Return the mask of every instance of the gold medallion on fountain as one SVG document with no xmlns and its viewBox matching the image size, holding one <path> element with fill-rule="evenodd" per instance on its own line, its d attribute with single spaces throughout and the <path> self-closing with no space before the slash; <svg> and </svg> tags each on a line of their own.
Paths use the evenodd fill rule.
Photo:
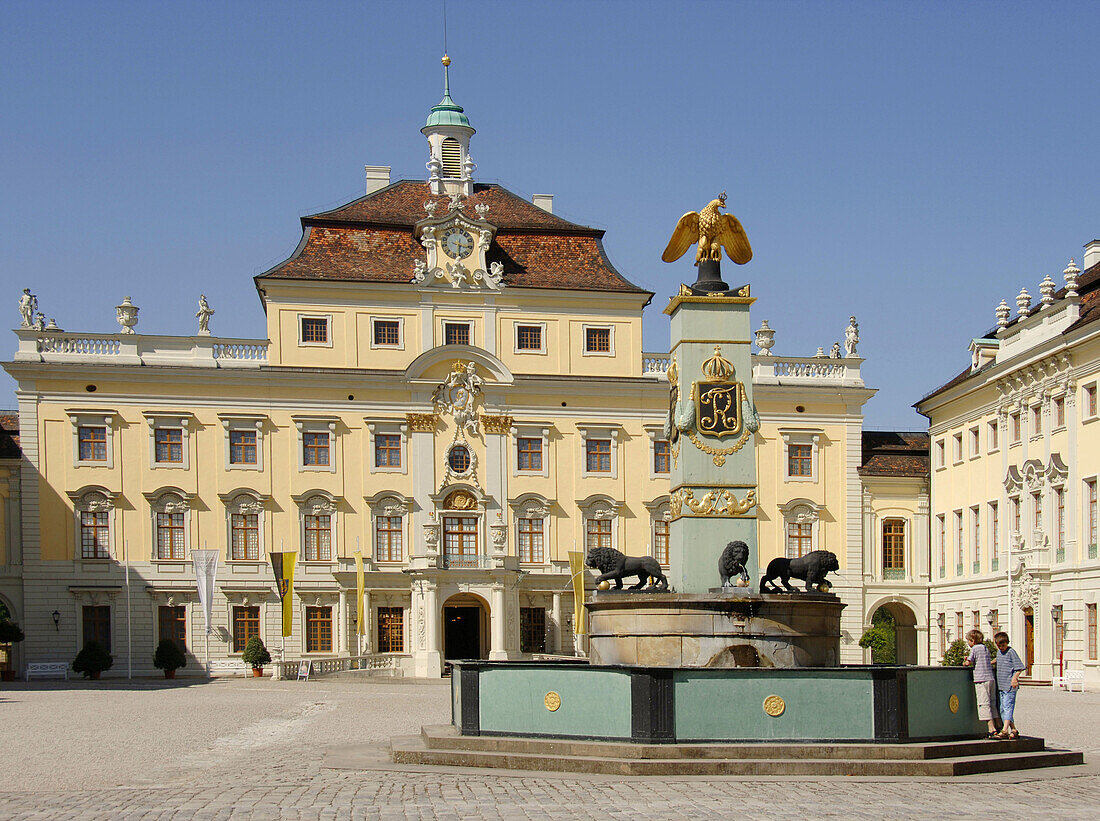
<svg viewBox="0 0 1100 821">
<path fill-rule="evenodd" d="M 777 695 L 770 695 L 764 699 L 763 708 L 765 713 L 772 717 L 777 717 L 783 714 L 785 710 L 785 702 L 783 698 Z"/>
<path fill-rule="evenodd" d="M 561 697 L 556 691 L 549 691 L 544 698 L 544 703 L 548 711 L 555 712 L 561 707 Z"/>
<path fill-rule="evenodd" d="M 953 713 L 958 713 L 960 706 L 960 702 L 958 697 L 956 694 L 952 694 L 949 699 L 948 704 L 949 709 Z"/>
</svg>

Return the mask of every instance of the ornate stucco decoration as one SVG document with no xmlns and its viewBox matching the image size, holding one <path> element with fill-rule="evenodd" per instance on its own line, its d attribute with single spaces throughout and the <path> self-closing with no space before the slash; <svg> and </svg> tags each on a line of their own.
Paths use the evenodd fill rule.
<svg viewBox="0 0 1100 821">
<path fill-rule="evenodd" d="M 1014 584 L 1013 597 L 1020 609 L 1034 609 L 1039 600 L 1040 586 L 1038 582 L 1029 571 L 1024 570 Z"/>
<path fill-rule="evenodd" d="M 434 432 L 438 419 L 437 413 L 406 413 L 406 422 L 411 432 L 426 432 L 430 433 Z"/>
<path fill-rule="evenodd" d="M 1043 466 L 1041 461 L 1037 459 L 1033 459 L 1025 462 L 1023 466 L 1023 471 L 1024 483 L 1028 489 L 1036 489 L 1042 486 L 1043 478 Z"/>
<path fill-rule="evenodd" d="M 491 541 L 495 555 L 503 556 L 506 551 L 508 525 L 503 521 L 499 512 L 498 512 L 496 521 L 491 524 L 489 528 Z"/>
<path fill-rule="evenodd" d="M 1008 469 L 1003 483 L 1008 493 L 1012 493 L 1019 490 L 1023 485 L 1023 478 L 1018 467 L 1012 464 Z"/>
<path fill-rule="evenodd" d="M 478 417 L 475 406 L 482 393 L 483 380 L 477 373 L 476 365 L 472 362 L 464 363 L 456 360 L 445 381 L 437 387 L 432 396 L 432 402 L 438 412 L 452 416 L 456 425 L 456 438 L 459 431 L 468 431 L 472 434 L 478 434 Z"/>
<path fill-rule="evenodd" d="M 429 511 L 428 516 L 428 520 L 422 524 L 422 528 L 426 554 L 430 558 L 437 556 L 440 536 L 441 526 L 435 515 L 435 511 Z"/>
<path fill-rule="evenodd" d="M 455 290 L 499 290 L 503 287 L 504 268 L 500 261 L 487 261 L 487 254 L 496 232 L 496 227 L 485 220 L 487 208 L 476 207 L 477 219 L 464 214 L 465 198 L 460 195 L 451 196 L 446 212 L 437 215 L 441 204 L 439 200 L 424 204 L 429 216 L 414 226 L 414 235 L 425 251 L 425 259 L 415 260 L 412 279 L 420 286 L 450 287 Z"/>
<path fill-rule="evenodd" d="M 1048 482 L 1053 486 L 1059 486 L 1064 484 L 1068 475 L 1069 467 L 1063 462 L 1059 453 L 1052 453 L 1045 471 L 1045 475 Z"/>
<path fill-rule="evenodd" d="M 333 515 L 337 510 L 337 503 L 333 500 L 317 494 L 306 499 L 301 506 L 302 511 L 308 515 Z"/>
<path fill-rule="evenodd" d="M 686 516 L 729 517 L 743 516 L 756 505 L 756 490 L 750 487 L 743 499 L 738 500 L 732 490 L 725 488 L 707 489 L 701 498 L 696 498 L 694 488 L 680 488 L 671 494 L 669 505 L 670 515 L 673 520 Z"/>
<path fill-rule="evenodd" d="M 467 490 L 461 489 L 457 489 L 448 495 L 444 500 L 442 506 L 445 510 L 476 511 L 479 507 L 479 502 L 476 496 Z"/>
<path fill-rule="evenodd" d="M 512 424 L 512 417 L 507 415 L 490 415 L 482 414 L 481 420 L 485 433 L 494 434 L 509 434 Z"/>
</svg>

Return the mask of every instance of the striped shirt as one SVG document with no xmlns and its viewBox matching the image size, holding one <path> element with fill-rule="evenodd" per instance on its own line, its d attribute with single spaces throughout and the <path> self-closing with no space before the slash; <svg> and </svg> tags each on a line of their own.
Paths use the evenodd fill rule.
<svg viewBox="0 0 1100 821">
<path fill-rule="evenodd" d="M 974 645 L 971 649 L 968 659 L 973 665 L 973 682 L 979 683 L 992 681 L 994 677 L 988 648 L 983 644 L 979 643 Z"/>
<path fill-rule="evenodd" d="M 1013 648 L 1009 647 L 1006 653 L 998 650 L 996 666 L 996 677 L 998 689 L 1002 691 L 1012 690 L 1011 681 L 1013 674 L 1017 671 L 1026 671 L 1025 666 Z"/>
</svg>

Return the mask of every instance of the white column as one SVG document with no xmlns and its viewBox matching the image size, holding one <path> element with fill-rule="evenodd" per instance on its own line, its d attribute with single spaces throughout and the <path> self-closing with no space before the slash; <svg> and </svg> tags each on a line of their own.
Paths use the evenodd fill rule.
<svg viewBox="0 0 1100 821">
<path fill-rule="evenodd" d="M 338 630 L 338 650 L 339 654 L 344 655 L 348 654 L 348 625 L 350 621 L 347 610 L 347 593 L 345 589 L 341 587 L 339 591 L 338 612 L 337 628 Z"/>
<path fill-rule="evenodd" d="M 489 656 L 490 660 L 496 660 L 507 659 L 508 655 L 505 645 L 505 632 L 507 621 L 507 615 L 505 608 L 504 585 L 498 584 L 491 589 L 491 647 Z"/>
<path fill-rule="evenodd" d="M 558 654 L 562 653 L 562 630 L 561 607 L 561 592 L 554 592 L 552 599 L 552 622 L 554 629 L 554 639 L 551 648 L 551 652 Z"/>
<path fill-rule="evenodd" d="M 439 605 L 439 592 L 437 584 L 430 582 L 425 585 L 424 605 L 426 624 L 426 648 L 428 652 L 439 654 L 441 650 L 441 613 Z"/>
</svg>

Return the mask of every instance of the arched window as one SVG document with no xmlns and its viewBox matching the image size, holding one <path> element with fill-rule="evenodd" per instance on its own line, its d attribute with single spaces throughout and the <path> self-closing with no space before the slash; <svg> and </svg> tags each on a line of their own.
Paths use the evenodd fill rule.
<svg viewBox="0 0 1100 821">
<path fill-rule="evenodd" d="M 457 178 L 461 177 L 461 145 L 455 138 L 447 138 L 442 141 L 441 150 L 443 169 L 443 176 L 449 178 Z"/>
<path fill-rule="evenodd" d="M 888 518 L 883 520 L 882 527 L 882 565 L 887 579 L 895 575 L 900 576 L 904 571 L 905 527 L 905 520 L 898 518 Z"/>
</svg>

